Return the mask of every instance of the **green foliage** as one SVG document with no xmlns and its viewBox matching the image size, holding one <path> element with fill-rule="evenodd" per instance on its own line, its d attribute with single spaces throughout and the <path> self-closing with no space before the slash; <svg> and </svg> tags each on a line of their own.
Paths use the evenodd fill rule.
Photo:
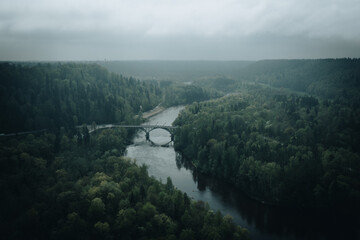
<svg viewBox="0 0 360 240">
<path fill-rule="evenodd" d="M 193 103 L 180 113 L 174 124 L 180 126 L 175 136 L 175 148 L 183 153 L 188 160 L 200 171 L 225 180 L 244 190 L 255 199 L 278 204 L 325 207 L 349 211 L 360 211 L 360 193 L 360 155 L 358 147 L 360 143 L 360 110 L 355 98 L 345 98 L 340 97 L 333 100 L 323 100 L 314 96 L 296 95 L 286 90 L 281 90 L 258 87 L 254 89 L 242 89 L 242 93 L 200 103 Z"/>
<path fill-rule="evenodd" d="M 102 223 L 104 222 L 97 222 L 94 226 L 94 227 L 96 230 L 97 231 L 102 234 L 109 232 L 110 228 L 109 229 L 109 224 L 106 222 Z"/>
<path fill-rule="evenodd" d="M 105 129 L 98 134 L 97 138 L 97 142 L 96 147 L 101 151 L 105 152 L 109 150 L 115 149 L 119 149 L 124 150 L 125 148 L 124 140 L 127 136 L 127 134 L 126 129 L 122 129 L 118 128 L 119 129 Z"/>
<path fill-rule="evenodd" d="M 94 122 L 105 123 L 133 122 L 132 116 L 138 114 L 140 110 L 147 111 L 159 104 L 162 98 L 162 92 L 156 82 L 141 82 L 137 80 L 108 72 L 105 68 L 95 64 L 65 63 L 46 63 L 30 64 L 0 63 L 0 110 L 4 113 L 0 119 L 0 133 L 59 127 L 73 127 L 83 123 L 90 124 Z M 86 135 L 84 140 L 88 141 Z"/>
<path fill-rule="evenodd" d="M 215 94 L 219 95 L 219 93 L 231 93 L 236 89 L 237 89 L 239 85 L 242 82 L 240 82 L 236 80 L 232 77 L 226 76 L 217 76 L 213 77 L 205 77 L 194 82 L 194 85 L 201 87 L 205 89 L 210 92 L 214 92 L 214 90 L 217 90 Z"/>
<path fill-rule="evenodd" d="M 233 223 L 231 218 L 217 215 L 217 221 L 212 220 L 213 216 L 207 205 L 201 202 L 192 202 L 187 195 L 179 191 L 174 187 L 170 178 L 163 184 L 148 175 L 146 166 L 137 166 L 133 160 L 121 156 L 126 134 L 119 133 L 117 129 L 109 129 L 102 132 L 93 132 L 90 137 L 90 145 L 67 145 L 71 148 L 61 147 L 60 152 L 54 153 L 55 136 L 50 134 L 14 138 L 10 141 L 2 141 L 0 145 L 0 186 L 2 190 L 0 224 L 8 227 L 1 232 L 5 239 L 62 239 L 66 238 L 87 239 L 208 239 L 209 234 L 214 234 L 221 239 L 247 239 L 246 231 Z M 110 145 L 116 149 L 104 148 L 100 143 L 104 140 L 105 134 L 109 139 L 118 138 L 119 140 Z M 48 148 L 51 154 L 35 151 L 31 148 L 40 148 L 43 143 Z M 76 137 L 67 135 L 68 141 L 75 141 Z"/>
<path fill-rule="evenodd" d="M 102 214 L 103 216 L 105 212 L 105 205 L 102 200 L 101 198 L 94 198 L 91 202 L 88 212 L 89 217 L 92 218 L 97 219 L 101 218 Z"/>
<path fill-rule="evenodd" d="M 0 110 L 4 113 L 0 119 L 0 132 L 12 132 L 48 128 L 46 132 L 4 138 L 0 138 L 0 188 L 2 192 L 0 224 L 7 227 L 2 229 L 2 236 L 6 239 L 173 239 L 188 237 L 198 239 L 207 239 L 208 235 L 202 228 L 215 229 L 214 223 L 206 220 L 210 209 L 203 203 L 193 202 L 184 194 L 174 187 L 169 177 L 165 185 L 148 176 L 146 166 L 137 166 L 134 161 L 122 156 L 132 132 L 121 129 L 96 129 L 96 123 L 140 123 L 134 116 L 159 104 L 163 96 L 163 92 L 155 81 L 144 82 L 114 74 L 95 64 L 63 63 L 17 63 L 0 63 Z M 181 104 L 209 98 L 207 94 L 199 87 L 180 87 L 168 86 L 167 91 L 174 91 L 170 104 Z M 245 230 L 230 222 L 235 234 L 240 235 L 247 239 Z M 213 230 L 217 236 L 228 239 L 227 235 L 220 231 Z"/>
<path fill-rule="evenodd" d="M 233 75 L 253 62 L 247 61 L 160 61 L 155 61 L 102 61 L 97 63 L 116 73 L 123 74 L 130 76 L 134 76 L 138 78 L 146 80 L 149 79 L 168 80 L 176 82 L 187 82 L 214 76 L 231 74 Z"/>
<path fill-rule="evenodd" d="M 164 105 L 166 106 L 183 105 L 192 103 L 194 102 L 207 100 L 211 98 L 212 96 L 211 94 L 200 87 L 192 85 L 172 85 L 165 90 Z"/>
<path fill-rule="evenodd" d="M 294 91 L 305 92 L 309 94 L 320 96 L 326 98 L 335 98 L 340 96 L 348 98 L 349 97 L 359 97 L 360 71 L 360 59 L 347 59 L 329 59 L 307 60 L 265 60 L 256 62 L 250 65 L 239 73 L 238 77 L 243 80 L 263 84 L 267 86 L 290 89 Z"/>
</svg>

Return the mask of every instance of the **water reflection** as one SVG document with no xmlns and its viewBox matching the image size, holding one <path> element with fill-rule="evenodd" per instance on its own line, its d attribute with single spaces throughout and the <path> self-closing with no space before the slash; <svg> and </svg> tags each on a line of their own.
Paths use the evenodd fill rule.
<svg viewBox="0 0 360 240">
<path fill-rule="evenodd" d="M 236 222 L 246 227 L 251 231 L 251 235 L 253 239 L 360 239 L 360 223 L 358 217 L 332 213 L 311 209 L 297 209 L 265 205 L 248 197 L 242 192 L 223 181 L 211 177 L 201 173 L 195 169 L 189 162 L 182 159 L 180 154 L 177 154 L 176 163 L 178 168 L 184 167 L 192 172 L 193 181 L 197 184 L 198 191 L 211 191 L 213 197 L 212 200 L 220 201 L 225 208 L 236 209 L 231 214 Z M 210 206 L 214 205 L 211 201 Z"/>
<path fill-rule="evenodd" d="M 210 207 L 215 211 L 220 210 L 224 215 L 228 214 L 233 216 L 235 222 L 249 230 L 252 239 L 268 239 L 270 240 L 289 239 L 360 239 L 360 234 L 357 226 L 360 226 L 358 219 L 347 216 L 335 216 L 329 213 L 297 209 L 289 209 L 264 205 L 247 197 L 244 193 L 232 187 L 224 181 L 220 181 L 200 173 L 194 169 L 189 161 L 184 161 L 180 154 L 175 152 L 173 148 L 157 147 L 152 147 L 145 139 L 145 133 L 139 132 L 138 136 L 134 138 L 134 144 L 127 147 L 127 154 L 129 157 L 136 158 L 139 165 L 144 164 L 148 165 L 149 174 L 156 178 L 165 180 L 169 175 L 172 179 L 174 186 L 182 191 L 187 193 L 189 197 L 209 203 Z M 172 108 L 150 119 L 147 124 L 163 124 L 164 122 L 171 123 L 177 116 L 181 108 Z M 155 131 L 151 133 L 150 139 L 156 143 L 166 143 L 170 138 L 169 132 L 163 130 Z"/>
</svg>

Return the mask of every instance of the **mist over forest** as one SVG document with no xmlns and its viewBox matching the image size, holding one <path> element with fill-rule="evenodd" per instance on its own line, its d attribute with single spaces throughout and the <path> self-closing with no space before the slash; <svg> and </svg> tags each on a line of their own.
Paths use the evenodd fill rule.
<svg viewBox="0 0 360 240">
<path fill-rule="evenodd" d="M 147 165 L 138 165 L 135 160 L 125 157 L 126 150 L 136 133 L 134 128 L 99 128 L 105 124 L 138 125 L 146 121 L 142 114 L 154 109 L 185 105 L 173 124 L 175 128 L 173 147 L 182 156 L 180 165 L 200 174 L 204 174 L 234 188 L 253 201 L 270 206 L 316 212 L 326 212 L 336 219 L 341 216 L 346 224 L 346 231 L 326 230 L 320 234 L 305 231 L 307 238 L 317 239 L 320 235 L 330 239 L 342 235 L 354 239 L 359 236 L 360 190 L 360 155 L 359 151 L 360 127 L 360 59 L 338 59 L 237 61 L 127 61 L 75 62 L 0 62 L 0 154 L 1 218 L 2 234 L 8 239 L 58 239 L 62 238 L 91 239 L 207 239 L 246 239 L 256 236 L 234 221 L 232 217 L 212 210 L 208 204 L 191 198 L 188 193 L 179 191 L 169 177 L 160 181 L 148 175 Z M 298 233 L 299 239 L 306 237 Z"/>
<path fill-rule="evenodd" d="M 0 0 L 0 225 L 1 239 L 78 239 L 203 240 L 212 239 L 297 240 L 360 239 L 360 27 L 360 1 L 356 0 L 240 0 L 121 0 L 117 1 L 73 0 Z"/>
</svg>

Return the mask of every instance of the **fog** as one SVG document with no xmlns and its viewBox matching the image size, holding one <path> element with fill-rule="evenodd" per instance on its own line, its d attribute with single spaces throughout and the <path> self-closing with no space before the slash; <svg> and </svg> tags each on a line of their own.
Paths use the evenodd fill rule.
<svg viewBox="0 0 360 240">
<path fill-rule="evenodd" d="M 0 5 L 0 60 L 143 60 L 153 59 L 158 60 L 249 60 L 285 58 L 317 58 L 360 57 L 360 29 L 357 25 L 360 21 L 360 0 L 279 0 L 275 1 L 259 0 L 147 0 L 116 0 L 99 1 L 93 0 L 83 1 L 35 0 L 31 1 L 19 0 L 1 0 Z"/>
</svg>

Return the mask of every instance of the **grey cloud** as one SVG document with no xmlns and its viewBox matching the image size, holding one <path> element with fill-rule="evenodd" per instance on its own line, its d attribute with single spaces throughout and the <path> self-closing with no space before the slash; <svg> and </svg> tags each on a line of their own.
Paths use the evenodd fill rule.
<svg viewBox="0 0 360 240">
<path fill-rule="evenodd" d="M 213 0 L 110 0 L 106 1 L 88 0 L 71 1 L 19 0 L 1 0 L 0 5 L 0 60 L 27 60 L 34 59 L 49 60 L 120 59 L 248 59 L 279 58 L 360 57 L 360 29 L 356 26 L 360 20 L 360 2 L 356 0 L 279 0 L 275 1 L 259 0 L 225 0 L 221 1 Z"/>
</svg>

